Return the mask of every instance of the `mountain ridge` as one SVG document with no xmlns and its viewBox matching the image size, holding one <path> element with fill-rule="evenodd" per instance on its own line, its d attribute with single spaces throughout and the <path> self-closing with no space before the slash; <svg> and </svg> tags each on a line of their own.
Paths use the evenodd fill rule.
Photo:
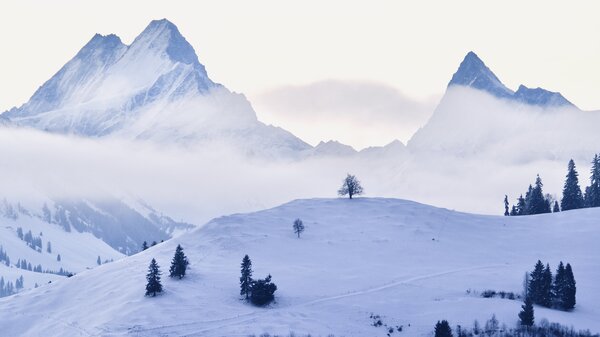
<svg viewBox="0 0 600 337">
<path fill-rule="evenodd" d="M 506 87 L 495 74 L 473 51 L 469 51 L 464 58 L 448 84 L 448 88 L 456 85 L 469 87 L 487 92 L 498 98 L 506 99 L 530 105 L 544 107 L 572 107 L 576 108 L 576 106 L 565 98 L 558 92 L 554 92 L 538 87 L 532 90 L 521 84 L 516 92 Z"/>
<path fill-rule="evenodd" d="M 10 120 L 13 125 L 34 128 L 49 132 L 95 137 L 111 136 L 132 139 L 153 140 L 160 143 L 198 144 L 217 143 L 227 143 L 245 153 L 270 156 L 290 156 L 312 147 L 287 131 L 267 125 L 259 121 L 251 105 L 244 96 L 230 91 L 226 87 L 211 80 L 193 48 L 174 24 L 166 19 L 151 21 L 145 29 L 128 45 L 123 44 L 119 37 L 113 34 L 105 35 L 96 34 L 81 50 L 35 92 L 28 102 L 5 112 L 1 116 Z"/>
</svg>

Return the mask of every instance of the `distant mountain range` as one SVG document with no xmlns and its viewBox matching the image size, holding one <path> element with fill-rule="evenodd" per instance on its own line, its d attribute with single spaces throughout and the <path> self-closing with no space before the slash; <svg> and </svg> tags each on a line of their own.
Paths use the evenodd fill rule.
<svg viewBox="0 0 600 337">
<path fill-rule="evenodd" d="M 153 20 L 130 45 L 124 45 L 117 35 L 96 35 L 50 79 L 35 92 L 29 101 L 0 115 L 0 124 L 35 128 L 50 132 L 92 137 L 119 137 L 129 139 L 154 141 L 163 144 L 196 145 L 224 144 L 249 155 L 273 158 L 290 157 L 299 159 L 316 156 L 350 156 L 378 152 L 381 147 L 370 148 L 365 152 L 357 152 L 349 146 L 334 141 L 324 142 L 313 147 L 287 131 L 261 122 L 247 99 L 242 95 L 231 92 L 226 87 L 211 80 L 192 47 L 169 20 Z M 532 89 L 522 85 L 515 91 L 508 89 L 474 52 L 469 52 L 448 84 L 448 90 L 429 122 L 414 135 L 407 146 L 411 152 L 439 148 L 438 140 L 449 132 L 437 128 L 442 110 L 479 109 L 476 102 L 468 98 L 455 101 L 450 108 L 448 97 L 453 88 L 467 88 L 487 94 L 494 98 L 513 104 L 508 110 L 517 111 L 536 109 L 566 109 L 580 111 L 577 107 L 559 93 L 539 88 Z M 444 127 L 470 138 L 470 131 L 460 129 L 473 122 L 472 117 L 454 113 L 451 120 L 444 121 Z M 385 151 L 389 155 L 401 155 L 407 152 L 402 143 L 402 150 Z M 517 125 L 505 125 L 507 134 L 521 127 Z M 470 152 L 471 144 L 454 152 Z M 484 121 L 479 128 L 489 123 Z"/>
</svg>

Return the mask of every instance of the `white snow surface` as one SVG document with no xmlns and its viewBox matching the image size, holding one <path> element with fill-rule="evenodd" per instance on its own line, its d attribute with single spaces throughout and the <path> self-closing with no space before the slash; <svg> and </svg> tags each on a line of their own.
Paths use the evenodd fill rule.
<svg viewBox="0 0 600 337">
<path fill-rule="evenodd" d="M 452 325 L 471 326 L 475 318 L 482 323 L 494 314 L 509 326 L 515 325 L 521 302 L 507 299 L 486 299 L 465 292 L 489 289 L 521 292 L 524 273 L 531 269 L 538 259 L 551 264 L 553 270 L 561 260 L 572 264 L 577 282 L 577 305 L 573 313 L 535 307 L 537 322 L 543 318 L 595 332 L 600 331 L 600 282 L 600 250 L 597 243 L 600 239 L 599 208 L 536 216 L 514 217 L 483 216 L 456 212 L 398 199 L 360 198 L 356 199 L 321 199 L 299 200 L 265 211 L 220 217 L 191 233 L 165 242 L 138 254 L 12 297 L 0 299 L 0 316 L 1 332 L 7 336 L 244 336 L 263 333 L 328 335 L 343 336 L 385 336 L 384 329 L 371 326 L 370 313 L 380 314 L 385 324 L 405 326 L 398 336 L 428 336 L 439 319 L 448 319 Z M 238 282 L 240 262 L 245 253 L 252 259 L 255 278 L 261 278 L 270 273 L 278 287 L 275 303 L 265 308 L 254 307 L 240 299 Z M 164 293 L 154 298 L 144 297 L 145 275 L 151 258 L 156 258 L 163 272 Z M 183 280 L 171 280 L 166 275 L 176 244 L 181 244 L 191 263 L 188 275 Z M 305 222 L 306 230 L 299 239 L 292 232 L 292 221 L 299 217 Z"/>
</svg>

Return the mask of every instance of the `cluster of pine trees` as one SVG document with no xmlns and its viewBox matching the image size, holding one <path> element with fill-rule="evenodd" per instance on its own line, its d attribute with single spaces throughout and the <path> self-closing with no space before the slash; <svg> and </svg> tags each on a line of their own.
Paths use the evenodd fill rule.
<svg viewBox="0 0 600 337">
<path fill-rule="evenodd" d="M 0 297 L 10 296 L 11 295 L 17 292 L 14 285 L 12 281 L 5 282 L 4 278 L 0 276 Z"/>
<path fill-rule="evenodd" d="M 0 262 L 5 264 L 6 266 L 10 266 L 10 257 L 9 257 L 7 252 L 2 248 L 4 247 L 0 245 Z"/>
<path fill-rule="evenodd" d="M 547 307 L 555 307 L 564 310 L 569 310 L 573 309 L 576 303 L 576 283 L 571 265 L 567 262 L 566 267 L 561 260 L 554 277 L 548 263 L 545 267 L 539 259 L 533 270 L 529 275 L 526 285 L 526 289 L 525 299 L 529 298 L 532 303 Z"/>
<path fill-rule="evenodd" d="M 568 164 L 567 174 L 563 190 L 563 195 L 559 205 L 558 201 L 552 201 L 551 195 L 544 195 L 542 189 L 543 185 L 541 179 L 538 175 L 534 186 L 530 185 L 528 191 L 517 199 L 517 203 L 509 210 L 508 196 L 505 196 L 504 203 L 505 210 L 504 215 L 508 216 L 527 215 L 555 212 L 591 207 L 600 207 L 600 157 L 597 153 L 592 160 L 592 164 L 590 180 L 590 185 L 585 188 L 585 193 L 583 193 L 579 183 L 578 173 L 574 161 L 571 159 Z"/>
<path fill-rule="evenodd" d="M 517 205 L 513 205 L 509 213 L 508 198 L 506 195 L 504 201 L 505 207 L 505 211 L 504 215 L 508 216 L 509 215 L 514 216 L 550 213 L 552 209 L 552 198 L 548 195 L 544 195 L 543 190 L 543 182 L 538 174 L 534 186 L 530 185 L 526 193 L 524 198 L 522 194 L 517 200 Z M 554 209 L 558 206 L 555 202 Z"/>
<path fill-rule="evenodd" d="M 252 278 L 252 263 L 248 255 L 245 255 L 242 261 L 241 266 L 240 289 L 240 295 L 245 296 L 245 299 L 258 306 L 263 306 L 270 303 L 274 300 L 274 294 L 277 289 L 277 286 L 271 282 L 271 277 L 270 273 L 265 279 L 258 279 L 256 280 Z"/>
<path fill-rule="evenodd" d="M 159 265 L 153 257 L 150 263 L 146 277 L 147 280 L 145 296 L 155 296 L 163 291 L 161 280 L 161 274 Z M 171 263 L 169 277 L 181 279 L 185 276 L 189 262 L 183 251 L 182 245 L 178 245 Z"/>
</svg>

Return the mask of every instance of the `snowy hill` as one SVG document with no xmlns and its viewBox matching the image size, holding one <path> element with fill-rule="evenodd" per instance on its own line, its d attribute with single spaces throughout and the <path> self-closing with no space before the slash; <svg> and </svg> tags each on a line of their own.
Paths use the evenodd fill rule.
<svg viewBox="0 0 600 337">
<path fill-rule="evenodd" d="M 547 262 L 555 269 L 559 261 L 569 262 L 573 266 L 577 283 L 577 306 L 572 313 L 536 307 L 536 321 L 546 318 L 582 329 L 600 330 L 597 318 L 600 314 L 600 252 L 597 248 L 600 232 L 597 222 L 600 209 L 589 209 L 538 216 L 514 217 L 495 217 L 466 214 L 396 199 L 314 199 L 296 201 L 271 209 L 249 214 L 239 214 L 218 218 L 193 233 L 171 240 L 138 254 L 9 298 L 0 299 L 0 311 L 11 313 L 0 317 L 4 333 L 13 336 L 244 336 L 265 333 L 288 334 L 291 330 L 298 334 L 349 336 L 386 336 L 384 329 L 372 326 L 371 313 L 380 315 L 387 325 L 404 325 L 404 332 L 395 332 L 394 336 L 428 336 L 439 319 L 447 319 L 454 325 L 471 326 L 474 319 L 483 322 L 494 314 L 509 327 L 516 323 L 521 301 L 481 297 L 476 292 L 488 289 L 521 292 L 524 273 L 532 268 L 537 259 Z M 239 299 L 239 264 L 244 254 L 249 254 L 253 263 L 254 277 L 263 277 L 270 273 L 278 287 L 275 303 L 267 308 L 256 308 Z M 182 280 L 171 280 L 163 274 L 164 294 L 154 298 L 144 297 L 145 275 L 150 259 L 156 258 L 163 272 L 167 272 L 176 244 L 182 244 L 191 262 L 190 274 Z M 292 221 L 299 217 L 305 222 L 306 230 L 299 240 L 292 231 Z"/>
<path fill-rule="evenodd" d="M 232 93 L 223 86 L 215 83 L 209 78 L 204 66 L 200 63 L 193 48 L 180 33 L 175 25 L 167 20 L 153 20 L 142 33 L 128 47 L 115 35 L 95 35 L 80 51 L 77 55 L 36 91 L 29 101 L 20 107 L 11 109 L 2 115 L 17 125 L 31 127 L 52 132 L 98 137 L 111 135 L 132 139 L 150 139 L 163 143 L 193 144 L 214 142 L 223 143 L 253 154 L 281 155 L 308 149 L 309 145 L 284 130 L 259 122 L 250 104 L 243 95 Z"/>
</svg>

